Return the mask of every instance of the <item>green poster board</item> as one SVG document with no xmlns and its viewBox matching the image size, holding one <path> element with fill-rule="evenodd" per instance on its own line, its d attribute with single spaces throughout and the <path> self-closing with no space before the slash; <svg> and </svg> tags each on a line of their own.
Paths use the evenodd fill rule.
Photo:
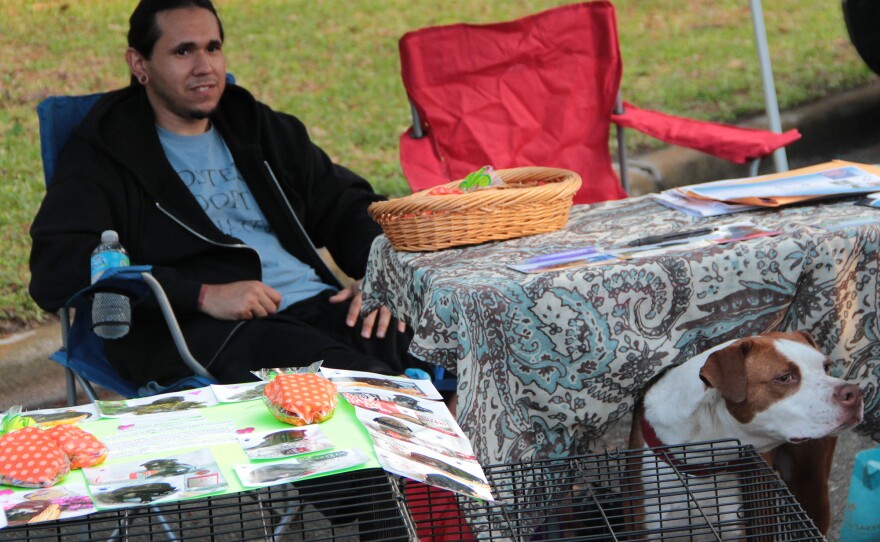
<svg viewBox="0 0 880 542">
<path fill-rule="evenodd" d="M 371 468 L 380 468 L 369 434 L 357 418 L 353 407 L 340 397 L 333 417 L 317 425 L 331 441 L 336 449 L 357 449 L 367 460 L 364 464 L 328 473 L 316 474 L 307 478 Z M 236 431 L 257 432 L 288 429 L 294 427 L 276 419 L 260 399 L 245 402 L 222 404 L 186 411 L 191 414 L 196 412 L 199 418 L 191 418 L 194 431 L 200 418 L 207 422 L 230 422 Z M 207 445 L 229 486 L 223 491 L 215 494 L 233 493 L 253 489 L 242 485 L 233 467 L 237 464 L 256 463 L 265 464 L 292 459 L 299 459 L 326 452 L 317 452 L 278 459 L 251 461 L 237 441 Z M 117 418 L 104 418 L 96 421 L 79 423 L 80 427 L 102 440 L 119 435 L 134 425 L 148 421 L 152 424 L 169 415 L 153 414 L 148 416 L 133 416 Z M 150 439 L 168 443 L 167 450 L 115 458 L 111 454 L 101 466 L 150 460 L 195 450 L 206 449 L 205 445 L 191 445 L 177 448 L 173 445 L 180 423 L 168 423 L 171 427 L 167 433 L 160 432 L 151 435 Z M 63 481 L 52 487 L 61 488 L 68 484 L 85 484 L 85 477 L 80 469 L 70 472 Z M 17 492 L 26 493 L 34 489 L 10 488 Z"/>
</svg>

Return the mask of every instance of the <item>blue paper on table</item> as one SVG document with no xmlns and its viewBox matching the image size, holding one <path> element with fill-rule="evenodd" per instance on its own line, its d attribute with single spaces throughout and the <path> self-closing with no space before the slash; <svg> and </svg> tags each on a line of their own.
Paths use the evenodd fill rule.
<svg viewBox="0 0 880 542">
<path fill-rule="evenodd" d="M 536 273 L 561 270 L 567 268 L 600 263 L 606 263 L 618 260 L 616 256 L 602 251 L 593 246 L 588 246 L 581 248 L 532 257 L 519 264 L 508 264 L 509 268 L 525 273 Z"/>
<path fill-rule="evenodd" d="M 867 206 L 869 207 L 880 208 L 880 192 L 875 192 L 866 195 L 865 197 L 855 201 L 854 203 L 857 205 Z"/>
</svg>

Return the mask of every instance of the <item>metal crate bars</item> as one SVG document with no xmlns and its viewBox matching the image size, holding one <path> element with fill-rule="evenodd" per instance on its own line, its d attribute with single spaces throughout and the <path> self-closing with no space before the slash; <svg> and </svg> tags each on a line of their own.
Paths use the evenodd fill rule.
<svg viewBox="0 0 880 542">
<path fill-rule="evenodd" d="M 597 453 L 569 458 L 485 466 L 497 502 L 483 502 L 405 479 L 391 479 L 381 470 L 359 471 L 230 495 L 96 513 L 80 518 L 0 529 L 0 541 L 183 540 L 282 540 L 387 541 L 420 539 L 424 542 L 493 540 L 543 542 L 563 540 L 681 540 L 823 541 L 823 538 L 779 478 L 754 449 L 730 440 L 660 448 L 653 451 L 634 450 Z M 661 520 L 652 520 L 651 513 L 661 504 L 669 513 Z"/>
<path fill-rule="evenodd" d="M 0 541 L 47 541 L 67 542 L 115 540 L 136 542 L 157 540 L 204 541 L 284 540 L 333 541 L 408 541 L 410 531 L 395 495 L 396 488 L 383 470 L 373 469 L 324 477 L 234 494 L 223 495 L 194 500 L 100 512 L 79 518 L 0 529 Z"/>
<path fill-rule="evenodd" d="M 754 449 L 729 440 L 660 448 L 653 451 L 636 450 L 596 453 L 572 458 L 486 466 L 497 503 L 481 502 L 406 480 L 399 480 L 408 509 L 415 522 L 418 536 L 424 542 L 459 540 L 526 541 L 587 540 L 729 540 L 820 541 L 824 539 L 780 479 Z M 651 514 L 660 506 L 667 512 L 661 520 Z"/>
</svg>

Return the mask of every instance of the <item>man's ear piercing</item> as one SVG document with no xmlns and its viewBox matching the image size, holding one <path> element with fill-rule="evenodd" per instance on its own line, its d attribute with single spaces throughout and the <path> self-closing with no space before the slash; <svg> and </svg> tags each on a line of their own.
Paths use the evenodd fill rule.
<svg viewBox="0 0 880 542">
<path fill-rule="evenodd" d="M 145 86 L 148 81 L 148 76 L 146 75 L 141 75 L 138 79 L 139 83 Z"/>
</svg>

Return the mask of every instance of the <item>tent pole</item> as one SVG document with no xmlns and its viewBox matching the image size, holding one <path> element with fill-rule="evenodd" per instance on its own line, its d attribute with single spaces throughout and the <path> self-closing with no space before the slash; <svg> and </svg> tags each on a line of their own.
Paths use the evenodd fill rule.
<svg viewBox="0 0 880 542">
<path fill-rule="evenodd" d="M 765 103 L 770 129 L 775 132 L 781 133 L 782 129 L 770 58 L 761 4 L 761 0 L 750 0 L 750 4 L 753 22 L 754 33 L 761 73 Z M 784 147 L 776 150 L 773 154 L 774 162 L 777 172 L 789 171 L 786 152 Z"/>
</svg>

